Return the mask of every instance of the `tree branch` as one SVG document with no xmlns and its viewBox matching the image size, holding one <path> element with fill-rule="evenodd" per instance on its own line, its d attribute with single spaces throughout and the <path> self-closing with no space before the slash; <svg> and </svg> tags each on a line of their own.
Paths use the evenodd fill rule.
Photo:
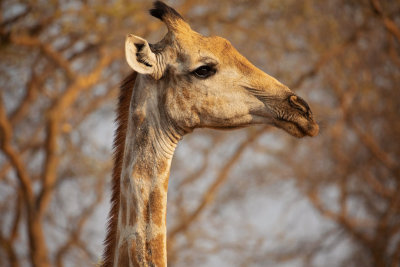
<svg viewBox="0 0 400 267">
<path fill-rule="evenodd" d="M 12 147 L 11 142 L 13 132 L 10 121 L 8 120 L 1 94 L 0 95 L 0 147 L 13 166 L 16 171 L 18 180 L 19 180 L 26 203 L 33 203 L 34 199 L 34 194 L 32 188 L 31 180 L 22 160 L 16 150 Z"/>
</svg>

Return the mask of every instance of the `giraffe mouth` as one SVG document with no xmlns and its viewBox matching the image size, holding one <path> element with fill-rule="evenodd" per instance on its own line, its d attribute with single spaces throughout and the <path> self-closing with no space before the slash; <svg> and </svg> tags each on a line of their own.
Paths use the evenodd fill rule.
<svg viewBox="0 0 400 267">
<path fill-rule="evenodd" d="M 307 120 L 305 123 L 303 120 L 296 122 L 298 121 L 291 121 L 284 119 L 278 118 L 274 123 L 275 126 L 284 130 L 293 136 L 300 138 L 307 136 L 313 137 L 317 135 L 319 131 L 319 127 L 317 123 L 316 123 L 312 120 Z"/>
</svg>

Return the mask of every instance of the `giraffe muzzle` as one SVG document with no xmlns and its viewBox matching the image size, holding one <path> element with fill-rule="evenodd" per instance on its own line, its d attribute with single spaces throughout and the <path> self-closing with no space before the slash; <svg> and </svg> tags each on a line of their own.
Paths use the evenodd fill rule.
<svg viewBox="0 0 400 267">
<path fill-rule="evenodd" d="M 305 100 L 300 97 L 295 95 L 291 95 L 288 99 L 290 106 L 295 109 L 299 111 L 299 112 L 306 120 L 307 121 L 301 120 L 294 122 L 299 129 L 301 131 L 306 135 L 310 136 L 312 137 L 317 135 L 319 131 L 319 127 L 317 123 L 314 121 L 312 112 L 309 106 Z"/>
<path fill-rule="evenodd" d="M 290 108 L 287 110 L 283 116 L 278 118 L 275 124 L 277 127 L 282 129 L 294 136 L 300 138 L 306 136 L 315 137 L 319 132 L 319 126 L 314 120 L 312 112 L 308 104 L 300 97 L 292 94 L 287 97 L 287 102 Z"/>
</svg>

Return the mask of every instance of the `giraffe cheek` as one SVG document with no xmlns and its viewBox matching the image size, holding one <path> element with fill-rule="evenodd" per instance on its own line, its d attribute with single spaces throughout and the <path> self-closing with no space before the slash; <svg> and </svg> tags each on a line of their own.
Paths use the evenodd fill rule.
<svg viewBox="0 0 400 267">
<path fill-rule="evenodd" d="M 191 102 L 187 101 L 180 96 L 178 96 L 173 98 L 167 99 L 166 104 L 168 117 L 172 119 L 178 126 L 189 129 L 192 129 L 199 126 L 200 120 L 197 110 Z"/>
</svg>

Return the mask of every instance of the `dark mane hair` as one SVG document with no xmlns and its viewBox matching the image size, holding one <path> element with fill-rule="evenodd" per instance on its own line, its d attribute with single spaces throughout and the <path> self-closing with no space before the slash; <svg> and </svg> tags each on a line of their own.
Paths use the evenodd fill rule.
<svg viewBox="0 0 400 267">
<path fill-rule="evenodd" d="M 114 165 L 112 173 L 112 187 L 111 206 L 107 228 L 107 233 L 105 241 L 104 240 L 105 248 L 103 254 L 103 262 L 101 266 L 106 267 L 112 267 L 114 262 L 114 254 L 116 246 L 116 241 L 118 222 L 120 195 L 120 177 L 121 173 L 125 142 L 125 138 L 127 129 L 130 100 L 132 95 L 133 87 L 138 73 L 134 72 L 127 77 L 122 81 L 120 88 L 119 100 L 116 119 L 117 128 L 114 135 L 113 149 L 114 157 Z"/>
</svg>

